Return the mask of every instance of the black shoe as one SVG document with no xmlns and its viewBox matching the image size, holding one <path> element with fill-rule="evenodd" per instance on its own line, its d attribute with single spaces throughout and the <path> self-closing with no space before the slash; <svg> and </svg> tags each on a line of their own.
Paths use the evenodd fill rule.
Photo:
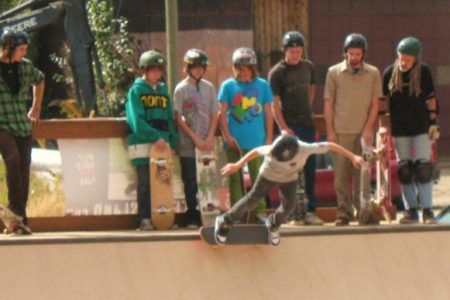
<svg viewBox="0 0 450 300">
<path fill-rule="evenodd" d="M 348 226 L 350 222 L 348 218 L 342 217 L 340 217 L 336 220 L 335 225 L 336 226 Z"/>
<path fill-rule="evenodd" d="M 436 224 L 437 222 L 434 216 L 434 214 L 432 210 L 428 208 L 427 209 L 423 209 L 422 215 L 423 223 L 426 224 Z"/>
</svg>

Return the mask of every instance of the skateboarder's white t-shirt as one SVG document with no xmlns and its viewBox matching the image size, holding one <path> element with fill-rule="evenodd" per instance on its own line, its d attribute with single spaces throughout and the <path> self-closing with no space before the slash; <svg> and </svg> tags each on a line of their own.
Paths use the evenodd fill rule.
<svg viewBox="0 0 450 300">
<path fill-rule="evenodd" d="M 299 171 L 303 168 L 308 157 L 313 154 L 320 154 L 328 152 L 329 147 L 327 142 L 313 143 L 306 143 L 299 140 L 299 150 L 292 160 L 285 162 L 277 161 L 270 153 L 273 145 L 262 146 L 255 149 L 259 155 L 264 156 L 264 161 L 259 170 L 259 175 L 263 176 L 266 179 L 275 182 L 283 183 L 290 182 L 297 180 Z"/>
</svg>

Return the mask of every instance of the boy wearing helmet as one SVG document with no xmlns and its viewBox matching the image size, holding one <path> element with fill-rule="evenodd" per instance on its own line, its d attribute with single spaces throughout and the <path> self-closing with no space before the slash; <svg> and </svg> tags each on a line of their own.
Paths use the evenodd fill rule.
<svg viewBox="0 0 450 300">
<path fill-rule="evenodd" d="M 234 162 L 239 159 L 241 153 L 245 153 L 259 146 L 271 144 L 273 136 L 273 121 L 272 110 L 273 94 L 267 81 L 259 77 L 256 69 L 257 61 L 255 53 L 252 49 L 246 48 L 239 48 L 234 51 L 232 58 L 234 76 L 228 79 L 222 83 L 219 91 L 218 98 L 221 107 L 220 116 L 220 126 L 226 143 L 225 148 L 228 162 Z M 239 200 L 243 195 L 244 191 L 242 189 L 243 184 L 241 176 L 234 174 L 230 178 L 229 182 L 230 192 L 230 199 L 232 204 Z M 256 179 L 258 170 L 261 163 L 261 159 L 255 159 L 248 164 L 250 176 L 254 183 Z M 265 206 L 265 201 L 263 195 L 259 204 L 256 210 L 257 222 L 264 218 Z"/>
<path fill-rule="evenodd" d="M 395 138 L 395 145 L 399 162 L 398 174 L 401 185 L 403 200 L 407 209 L 404 216 L 400 221 L 401 224 L 413 224 L 419 222 L 418 210 L 419 206 L 418 199 L 423 210 L 422 219 L 425 224 L 432 224 L 436 223 L 432 209 L 432 167 L 429 161 L 431 154 L 431 140 L 436 140 L 439 136 L 437 121 L 437 104 L 431 72 L 429 68 L 420 61 L 422 48 L 420 41 L 414 37 L 406 37 L 399 42 L 397 48 L 397 58 L 394 63 L 385 70 L 383 76 L 383 90 L 385 98 L 380 101 L 380 112 L 382 122 L 389 127 L 392 134 Z M 390 115 L 390 124 L 386 122 L 385 116 L 388 111 Z"/>
<path fill-rule="evenodd" d="M 307 142 L 314 142 L 316 137 L 316 132 L 313 118 L 312 105 L 315 94 L 315 71 L 313 63 L 303 57 L 303 53 L 305 42 L 304 36 L 300 32 L 294 31 L 288 31 L 283 38 L 283 43 L 284 59 L 276 64 L 269 72 L 269 81 L 274 94 L 274 117 L 282 134 L 287 134 L 296 136 L 301 140 Z M 293 221 L 297 224 L 314 225 L 322 225 L 323 221 L 315 215 L 316 203 L 315 192 L 316 158 L 312 154 L 308 159 L 304 169 L 305 179 L 305 190 L 308 201 L 306 215 L 303 211 L 303 207 L 298 208 L 299 212 L 295 212 Z"/>
<path fill-rule="evenodd" d="M 9 207 L 16 215 L 23 218 L 23 222 L 27 225 L 26 206 L 28 198 L 32 143 L 32 125 L 39 121 L 44 88 L 44 74 L 34 67 L 31 61 L 25 59 L 30 41 L 27 34 L 21 31 L 5 31 L 1 37 L 0 60 L 0 152 L 5 162 Z M 32 101 L 31 109 L 27 109 L 32 96 Z M 33 94 L 29 92 L 33 87 Z"/>
<path fill-rule="evenodd" d="M 216 100 L 216 94 L 214 86 L 208 81 L 202 78 L 205 72 L 209 63 L 206 53 L 202 50 L 193 48 L 187 51 L 184 57 L 184 72 L 188 75 L 175 87 L 174 98 L 175 119 L 180 129 L 177 149 L 180 160 L 182 180 L 183 180 L 185 197 L 187 205 L 186 222 L 188 228 L 195 228 L 201 224 L 199 211 L 196 209 L 198 200 L 197 195 L 198 189 L 196 175 L 195 147 L 202 151 L 214 151 L 214 137 L 218 121 L 219 104 Z"/>
<path fill-rule="evenodd" d="M 328 151 L 332 151 L 349 159 L 355 167 L 360 167 L 363 159 L 340 146 L 332 142 L 310 143 L 306 143 L 299 140 L 294 136 L 290 135 L 281 135 L 274 141 L 272 145 L 267 145 L 255 148 L 249 152 L 237 162 L 228 164 L 220 171 L 224 175 L 229 175 L 234 173 L 244 166 L 244 164 L 260 156 L 264 156 L 264 161 L 260 167 L 258 176 L 252 188 L 248 194 L 237 202 L 229 211 L 217 217 L 215 223 L 214 237 L 218 244 L 224 244 L 227 238 L 227 234 L 233 223 L 241 218 L 246 212 L 255 208 L 258 203 L 260 198 L 276 186 L 279 186 L 281 197 L 281 204 L 274 213 L 269 216 L 265 221 L 269 234 L 269 242 L 273 245 L 278 245 L 280 241 L 279 234 L 279 228 L 287 219 L 294 209 L 297 186 L 298 174 L 304 166 L 309 155 L 324 153 Z"/>
<path fill-rule="evenodd" d="M 364 57 L 367 50 L 367 40 L 362 34 L 352 33 L 345 38 L 344 45 L 344 60 L 330 67 L 327 73 L 324 94 L 324 111 L 328 141 L 337 143 L 354 153 L 361 154 L 363 150 L 372 146 L 374 129 L 378 111 L 378 100 L 382 95 L 380 74 L 378 69 L 364 61 Z M 371 211 L 360 211 L 361 194 L 370 196 L 370 176 L 366 176 L 361 180 L 359 171 L 352 168 L 348 161 L 337 155 L 332 155 L 333 165 L 335 172 L 335 187 L 338 201 L 336 226 L 345 226 L 355 218 L 354 213 L 355 208 L 361 224 L 376 223 L 376 221 L 366 217 L 371 215 Z M 349 188 L 348 179 L 352 174 L 353 184 L 353 193 Z M 366 202 L 371 199 L 362 199 Z"/>
<path fill-rule="evenodd" d="M 128 151 L 131 162 L 136 168 L 137 174 L 138 230 L 149 230 L 153 229 L 150 218 L 150 207 L 149 160 L 148 154 L 151 146 L 160 147 L 165 147 L 164 141 L 170 145 L 171 149 L 175 149 L 177 137 L 174 127 L 174 123 L 171 102 L 167 88 L 164 83 L 160 81 L 164 73 L 166 63 L 165 59 L 161 53 L 154 50 L 144 52 L 140 57 L 139 62 L 139 67 L 142 72 L 141 78 L 136 78 L 128 93 L 127 100 L 125 104 L 127 123 L 130 129 L 128 136 Z"/>
</svg>

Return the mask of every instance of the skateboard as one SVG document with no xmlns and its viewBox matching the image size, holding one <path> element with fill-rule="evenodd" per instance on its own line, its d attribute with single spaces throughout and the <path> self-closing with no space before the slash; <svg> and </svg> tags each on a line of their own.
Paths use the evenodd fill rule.
<svg viewBox="0 0 450 300">
<path fill-rule="evenodd" d="M 391 167 L 390 163 L 391 159 L 391 138 L 388 134 L 385 128 L 381 128 L 377 131 L 376 138 L 376 148 L 379 149 L 376 162 L 376 199 L 375 201 L 378 207 L 380 207 L 382 213 L 385 219 L 389 222 L 393 221 L 392 220 L 390 212 L 392 209 L 391 177 Z"/>
<path fill-rule="evenodd" d="M 168 229 L 172 227 L 174 223 L 175 216 L 173 199 L 172 178 L 172 153 L 169 145 L 165 143 L 165 147 L 161 149 L 152 145 L 149 153 L 150 161 L 149 167 L 150 169 L 151 205 L 151 220 L 156 229 Z"/>
<path fill-rule="evenodd" d="M 23 223 L 22 219 L 23 218 L 18 216 L 9 209 L 6 207 L 0 204 L 0 218 L 3 223 L 5 227 L 4 232 L 4 234 L 10 234 L 14 233 L 18 235 L 28 235 L 32 233 L 29 227 L 28 227 Z"/>
<path fill-rule="evenodd" d="M 220 213 L 220 205 L 216 190 L 217 186 L 217 182 L 216 177 L 218 174 L 216 166 L 216 158 L 213 151 L 201 151 L 196 148 L 196 165 L 198 189 L 198 197 L 201 219 L 203 226 L 210 226 L 213 224 L 214 220 Z"/>
<path fill-rule="evenodd" d="M 362 156 L 364 160 L 361 166 L 360 173 L 360 205 L 359 222 L 363 224 L 367 223 L 372 215 L 372 206 L 371 188 L 367 189 L 367 185 L 371 186 L 370 185 L 371 169 L 372 161 L 375 157 L 374 156 L 374 148 L 370 145 L 365 145 L 363 140 L 362 143 Z"/>
<path fill-rule="evenodd" d="M 268 229 L 263 225 L 233 225 L 230 229 L 228 233 L 227 238 L 225 245 L 244 245 L 257 244 L 270 245 L 268 234 Z M 209 226 L 207 227 L 200 227 L 200 233 L 201 239 L 205 242 L 210 245 L 218 245 L 214 238 L 214 227 Z"/>
<path fill-rule="evenodd" d="M 303 220 L 305 216 L 306 212 L 305 193 L 305 180 L 304 171 L 302 170 L 299 174 L 298 178 L 298 182 L 296 192 L 296 201 L 294 209 L 287 222 L 290 225 L 303 225 Z"/>
<path fill-rule="evenodd" d="M 221 149 L 223 149 L 222 138 L 216 136 L 215 141 L 215 150 L 206 152 L 196 149 L 196 165 L 198 189 L 198 197 L 200 213 L 203 226 L 211 226 L 214 222 L 215 218 L 222 212 L 230 209 L 229 200 L 228 176 L 220 176 L 220 170 L 226 163 L 226 157 Z"/>
</svg>

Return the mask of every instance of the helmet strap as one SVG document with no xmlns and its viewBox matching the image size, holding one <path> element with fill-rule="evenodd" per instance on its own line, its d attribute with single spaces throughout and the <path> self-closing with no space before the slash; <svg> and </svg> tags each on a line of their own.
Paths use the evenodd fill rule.
<svg viewBox="0 0 450 300">
<path fill-rule="evenodd" d="M 194 79 L 196 86 L 196 87 L 198 93 L 200 91 L 199 84 L 203 76 L 203 75 L 198 78 L 195 77 L 191 72 L 191 68 L 188 67 L 187 70 L 188 75 L 193 79 Z"/>
</svg>

